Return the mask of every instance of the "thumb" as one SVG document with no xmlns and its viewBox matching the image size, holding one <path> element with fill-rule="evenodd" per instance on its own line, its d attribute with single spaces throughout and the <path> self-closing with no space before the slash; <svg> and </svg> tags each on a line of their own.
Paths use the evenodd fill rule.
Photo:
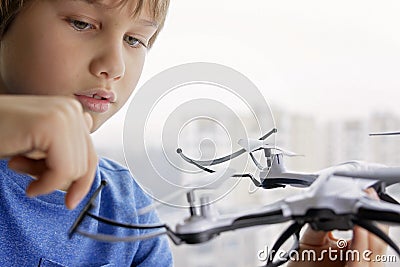
<svg viewBox="0 0 400 267">
<path fill-rule="evenodd" d="M 87 128 L 88 126 L 88 128 L 90 132 L 93 126 L 93 120 L 90 114 L 86 112 L 84 112 L 84 117 Z"/>
</svg>

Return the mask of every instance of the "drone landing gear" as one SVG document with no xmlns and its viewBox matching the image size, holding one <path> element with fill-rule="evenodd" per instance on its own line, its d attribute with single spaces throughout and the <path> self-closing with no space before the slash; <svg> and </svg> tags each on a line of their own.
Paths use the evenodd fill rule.
<svg viewBox="0 0 400 267">
<path fill-rule="evenodd" d="M 276 267 L 281 265 L 289 261 L 290 257 L 289 253 L 287 253 L 278 261 L 274 262 L 273 259 L 275 258 L 276 254 L 281 246 L 292 236 L 293 236 L 295 242 L 293 246 L 290 251 L 298 251 L 299 249 L 299 240 L 300 232 L 302 228 L 304 225 L 304 223 L 294 222 L 296 223 L 291 224 L 285 231 L 278 239 L 273 246 L 271 253 L 268 257 L 267 263 L 264 267 Z"/>
</svg>

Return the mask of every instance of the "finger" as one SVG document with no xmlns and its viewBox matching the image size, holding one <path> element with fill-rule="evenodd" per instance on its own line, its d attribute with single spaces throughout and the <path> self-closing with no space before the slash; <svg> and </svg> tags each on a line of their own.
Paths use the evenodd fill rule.
<svg viewBox="0 0 400 267">
<path fill-rule="evenodd" d="M 67 193 L 65 197 L 65 204 L 67 208 L 71 210 L 76 208 L 89 191 L 91 187 L 93 179 L 89 179 L 89 177 L 83 177 L 73 182 L 68 189 Z"/>
<path fill-rule="evenodd" d="M 350 243 L 349 249 L 356 249 L 360 251 L 368 249 L 369 246 L 368 239 L 369 232 L 361 227 L 359 226 L 355 226 L 353 230 L 353 237 Z"/>
<path fill-rule="evenodd" d="M 44 163 L 44 170 L 40 174 L 36 175 L 37 179 L 34 181 L 27 187 L 26 192 L 28 196 L 33 197 L 43 194 L 48 194 L 57 189 L 62 190 L 68 187 L 71 182 L 78 176 L 80 165 L 73 160 L 69 157 L 68 148 L 65 149 L 63 142 L 59 142 L 58 143 L 56 139 L 49 147 L 48 153 Z M 25 168 L 35 168 L 33 163 L 28 160 L 23 163 L 29 164 L 23 167 Z M 60 151 L 64 151 L 64 153 L 60 153 Z M 35 171 L 39 171 L 36 168 Z"/>
<path fill-rule="evenodd" d="M 364 190 L 368 195 L 370 197 L 373 199 L 380 200 L 380 199 L 377 192 L 376 192 L 374 188 L 371 187 Z M 381 230 L 387 234 L 389 234 L 389 226 L 384 224 L 379 223 L 378 225 Z M 371 235 L 372 238 L 380 240 L 381 239 L 375 236 L 376 235 Z M 376 243 L 372 243 L 370 244 L 374 244 Z"/>
<path fill-rule="evenodd" d="M 86 112 L 84 114 L 84 119 L 88 130 L 91 131 L 91 130 L 93 126 L 93 120 L 90 114 Z"/>
<path fill-rule="evenodd" d="M 369 263 L 366 259 L 362 257 L 363 253 L 369 249 L 369 245 L 368 236 L 369 235 L 368 231 L 358 226 L 355 226 L 353 230 L 353 238 L 350 243 L 349 250 L 353 251 L 357 251 L 357 252 L 360 256 L 359 260 L 353 260 L 348 262 L 348 267 L 368 267 Z"/>
<path fill-rule="evenodd" d="M 16 172 L 29 174 L 34 176 L 39 175 L 45 171 L 46 169 L 46 165 L 44 160 L 34 160 L 27 158 L 23 156 L 15 156 L 10 159 L 8 163 L 8 167 Z"/>
<path fill-rule="evenodd" d="M 307 226 L 307 228 L 303 235 L 301 239 L 301 243 L 304 245 L 311 246 L 322 246 L 328 244 L 330 240 L 329 239 L 329 232 L 321 231 L 317 231 L 313 230 L 310 226 Z"/>
<path fill-rule="evenodd" d="M 313 250 L 318 257 L 318 261 L 308 261 L 303 259 L 299 261 L 293 261 L 289 262 L 288 267 L 317 267 L 321 266 L 328 267 L 335 267 L 344 266 L 344 263 L 339 260 L 336 255 L 336 260 L 331 259 L 331 257 L 321 251 L 326 251 L 330 248 L 337 250 L 336 242 L 330 238 L 330 232 L 321 231 L 317 231 L 313 230 L 309 225 L 303 235 L 301 239 L 300 246 L 300 255 L 302 250 Z M 323 256 L 323 259 L 319 258 Z M 335 254 L 332 255 L 335 256 Z"/>
<path fill-rule="evenodd" d="M 88 148 L 88 169 L 85 175 L 79 179 L 73 182 L 68 189 L 67 194 L 65 198 L 65 204 L 68 209 L 74 209 L 87 194 L 90 189 L 94 179 L 96 170 L 98 163 L 98 159 L 95 152 L 93 145 L 89 139 Z"/>
<path fill-rule="evenodd" d="M 39 195 L 48 194 L 52 192 L 57 189 L 61 189 L 66 185 L 64 184 L 63 183 L 64 179 L 63 178 L 59 179 L 61 177 L 60 173 L 54 170 L 51 170 L 47 169 L 44 173 L 38 176 L 37 175 L 37 180 L 32 181 L 29 185 L 26 190 L 26 194 L 30 197 L 35 197 Z"/>
<path fill-rule="evenodd" d="M 30 159 L 38 160 L 46 158 L 46 153 L 42 151 L 38 150 L 35 150 L 22 154 L 26 157 Z"/>
<path fill-rule="evenodd" d="M 368 188 L 364 190 L 368 195 L 370 197 L 373 199 L 379 200 L 380 199 L 377 193 L 374 188 Z"/>
</svg>

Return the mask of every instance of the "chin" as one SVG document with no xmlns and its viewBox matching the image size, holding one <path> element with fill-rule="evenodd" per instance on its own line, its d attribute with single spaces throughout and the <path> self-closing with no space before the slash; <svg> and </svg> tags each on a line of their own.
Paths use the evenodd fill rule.
<svg viewBox="0 0 400 267">
<path fill-rule="evenodd" d="M 105 122 L 99 122 L 95 120 L 93 121 L 93 125 L 90 131 L 90 133 L 92 133 L 99 129 L 103 124 Z"/>
</svg>

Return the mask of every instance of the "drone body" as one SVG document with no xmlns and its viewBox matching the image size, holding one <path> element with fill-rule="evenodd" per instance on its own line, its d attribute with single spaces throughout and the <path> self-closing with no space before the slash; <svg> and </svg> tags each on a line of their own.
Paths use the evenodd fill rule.
<svg viewBox="0 0 400 267">
<path fill-rule="evenodd" d="M 273 224 L 291 221 L 294 223 L 281 235 L 271 251 L 277 251 L 280 247 L 289 237 L 294 236 L 296 241 L 294 249 L 298 249 L 299 235 L 302 228 L 305 224 L 309 224 L 314 230 L 330 231 L 335 230 L 352 230 L 356 224 L 371 232 L 386 242 L 400 255 L 400 249 L 389 237 L 374 224 L 375 221 L 390 224 L 400 224 L 400 204 L 385 194 L 385 185 L 395 184 L 394 179 L 377 179 L 349 178 L 350 174 L 354 172 L 356 176 L 366 170 L 384 174 L 386 169 L 391 177 L 400 182 L 400 168 L 395 175 L 392 168 L 379 165 L 352 161 L 319 172 L 318 177 L 312 185 L 298 194 L 288 197 L 269 205 L 249 211 L 222 216 L 214 215 L 217 213 L 201 213 L 189 217 L 176 226 L 174 234 L 183 243 L 193 244 L 206 242 L 223 232 L 252 226 Z M 365 191 L 369 187 L 375 187 L 382 199 L 376 200 L 369 198 Z M 286 261 L 274 262 L 269 261 L 266 266 L 279 266 Z M 206 211 L 212 209 L 208 203 Z M 383 199 L 389 199 L 389 203 Z M 202 206 L 200 210 L 206 210 Z M 341 177 L 340 173 L 346 174 Z M 274 258 L 274 254 L 269 259 Z"/>
<path fill-rule="evenodd" d="M 344 217 L 356 214 L 361 207 L 380 207 L 379 210 L 384 210 L 388 212 L 398 212 L 400 215 L 400 206 L 391 203 L 381 202 L 377 205 L 375 200 L 370 200 L 364 190 L 379 183 L 377 180 L 353 179 L 349 179 L 348 177 L 336 176 L 334 172 L 356 167 L 361 168 L 364 163 L 358 162 L 349 162 L 340 166 L 336 169 L 329 169 L 320 173 L 317 179 L 310 187 L 299 193 L 264 207 L 253 210 L 225 216 L 212 216 L 201 212 L 195 216 L 187 218 L 183 223 L 178 225 L 176 229 L 176 234 L 198 234 L 209 231 L 217 228 L 231 230 L 236 229 L 239 222 L 246 219 L 249 214 L 254 218 L 260 218 L 275 215 L 279 215 L 282 219 L 273 218 L 270 222 L 275 223 L 291 220 L 295 220 L 304 221 L 311 224 L 315 230 L 348 230 L 355 226 L 351 223 L 342 223 Z M 262 219 L 259 223 L 255 219 L 254 225 L 266 224 Z M 211 210 L 211 204 L 207 204 L 207 210 Z M 193 243 L 193 239 L 188 242 Z"/>
</svg>

